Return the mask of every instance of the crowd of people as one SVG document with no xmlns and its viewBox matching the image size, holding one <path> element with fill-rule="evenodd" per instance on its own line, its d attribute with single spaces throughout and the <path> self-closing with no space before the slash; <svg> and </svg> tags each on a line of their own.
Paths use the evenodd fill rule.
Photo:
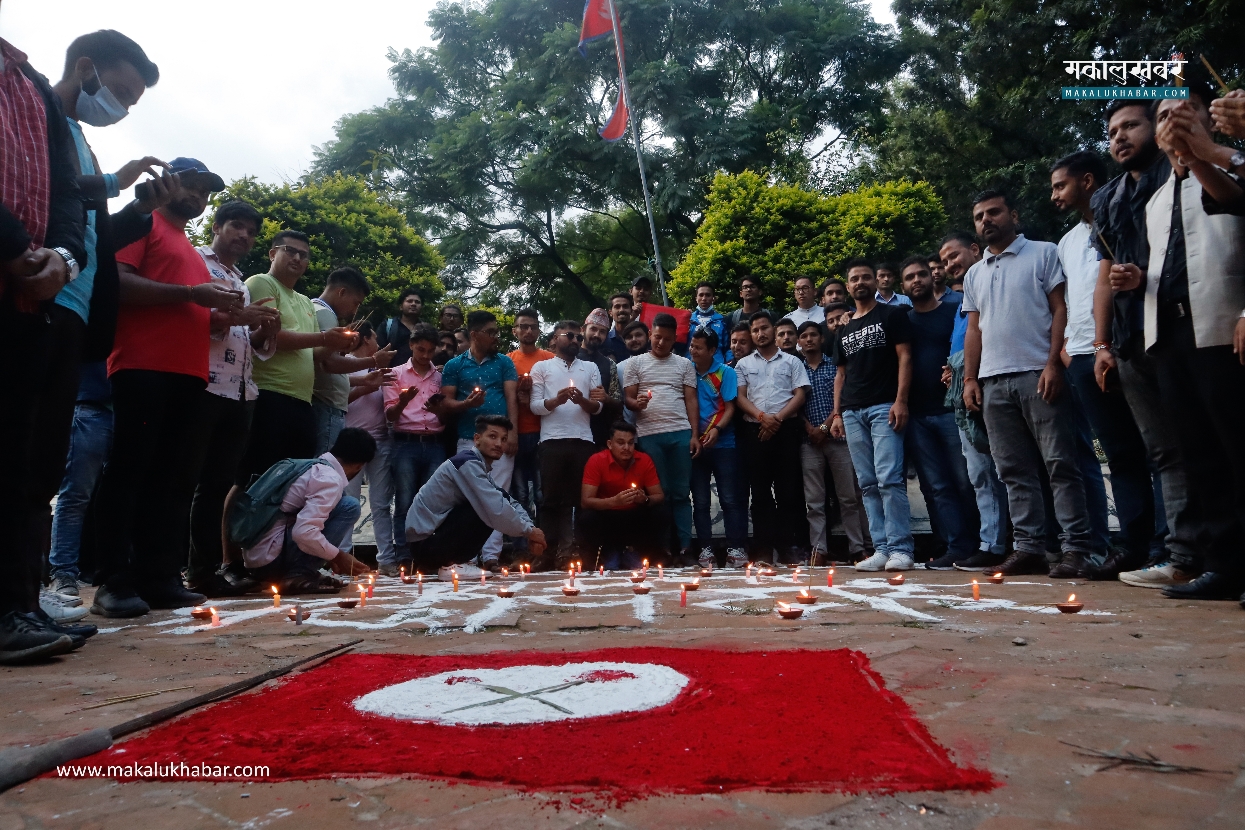
<svg viewBox="0 0 1245 830">
<path fill-rule="evenodd" d="M 78 648 L 96 631 L 86 614 L 123 618 L 271 589 L 287 595 L 333 593 L 369 567 L 352 554 L 365 483 L 380 575 L 478 579 L 505 567 L 630 569 L 649 562 L 703 568 L 849 561 L 861 572 L 929 568 L 1119 580 L 1179 599 L 1236 599 L 1245 587 L 1245 443 L 1233 425 L 1245 397 L 1245 157 L 1214 135 L 1245 137 L 1245 94 L 1219 96 L 1192 80 L 1187 99 L 1113 101 L 1104 114 L 1115 178 L 1094 149 L 1063 157 L 1050 169 L 1051 200 L 1076 222 L 1057 244 L 1027 239 L 1009 194 L 986 189 L 971 204 L 972 232 L 950 232 L 937 249 L 885 263 L 854 258 L 834 277 L 742 274 L 723 314 L 711 283 L 697 285 L 691 310 L 656 307 L 653 279 L 645 273 L 582 320 L 545 321 L 530 307 L 514 314 L 514 351 L 500 354 L 501 325 L 494 313 L 444 303 L 431 325 L 419 290 L 404 289 L 391 318 L 356 322 L 372 287 L 356 267 L 336 267 L 318 298 L 297 291 L 314 255 L 305 229 L 283 227 L 268 242 L 268 272 L 249 275 L 238 269 L 264 231 L 266 218 L 249 203 L 228 200 L 212 209 L 210 244 L 195 247 L 186 232 L 225 184 L 199 159 L 142 157 L 105 174 L 80 127 L 116 124 L 160 78 L 156 64 L 126 35 L 106 29 L 72 41 L 60 82 L 49 84 L 14 46 L 0 39 L 0 316 L 11 347 L 3 369 L 7 534 L 0 585 L 0 663 L 30 662 Z M 908 471 L 915 472 L 938 547 L 918 557 L 908 496 Z M 791 280 L 791 310 L 762 308 L 763 278 Z M 137 182 L 134 201 L 113 214 L 107 202 Z M 1104 457 L 1119 530 L 1110 531 Z M 97 587 L 89 610 L 79 595 L 84 576 Z M 714 491 L 725 538 L 714 534 Z M 831 544 L 836 521 L 846 542 Z"/>
</svg>

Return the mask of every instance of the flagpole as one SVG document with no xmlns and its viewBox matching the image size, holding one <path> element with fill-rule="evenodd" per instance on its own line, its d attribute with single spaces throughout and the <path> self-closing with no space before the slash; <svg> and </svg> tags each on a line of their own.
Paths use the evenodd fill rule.
<svg viewBox="0 0 1245 830">
<path fill-rule="evenodd" d="M 648 222 L 654 249 L 654 259 L 657 272 L 660 293 L 664 307 L 669 305 L 663 268 L 645 168 L 642 156 L 640 139 L 638 131 L 636 112 L 632 105 L 626 72 L 623 42 L 621 36 L 620 23 L 613 0 L 606 0 L 609 6 L 619 67 L 620 81 L 624 103 L 627 108 L 642 187 Z"/>
</svg>

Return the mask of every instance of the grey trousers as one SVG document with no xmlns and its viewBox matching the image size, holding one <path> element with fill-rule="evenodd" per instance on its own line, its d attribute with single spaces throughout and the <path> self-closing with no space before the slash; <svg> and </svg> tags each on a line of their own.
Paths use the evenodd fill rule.
<svg viewBox="0 0 1245 830">
<path fill-rule="evenodd" d="M 811 546 L 828 553 L 828 538 L 825 508 L 825 470 L 830 470 L 850 553 L 854 557 L 868 557 L 874 549 L 850 452 L 846 443 L 829 438 L 819 446 L 806 442 L 800 448 L 804 493 L 807 510 Z"/>
<path fill-rule="evenodd" d="M 1157 366 L 1153 357 L 1138 349 L 1132 358 L 1118 361 L 1118 369 L 1123 393 L 1130 408 L 1153 467 L 1159 477 L 1168 532 L 1165 545 L 1170 552 L 1172 561 L 1186 571 L 1200 570 L 1201 557 L 1197 549 L 1188 507 L 1188 490 L 1183 453 L 1178 438 L 1178 427 L 1163 406 L 1157 378 Z"/>
<path fill-rule="evenodd" d="M 1065 389 L 1053 403 L 1047 404 L 1037 392 L 1039 371 L 1028 371 L 983 378 L 983 414 L 990 440 L 991 451 L 1001 480 L 1006 487 L 1013 530 L 1014 548 L 1017 552 L 1045 554 L 1046 521 L 1040 469 L 1044 465 L 1048 473 L 1057 521 L 1061 528 L 1060 540 L 1063 553 L 1093 554 L 1091 525 L 1087 514 L 1084 485 L 1078 466 L 1076 426 L 1070 389 Z"/>
</svg>

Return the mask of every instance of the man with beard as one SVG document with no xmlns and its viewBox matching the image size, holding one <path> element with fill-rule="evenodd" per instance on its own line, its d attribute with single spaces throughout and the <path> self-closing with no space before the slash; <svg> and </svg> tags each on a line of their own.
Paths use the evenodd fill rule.
<svg viewBox="0 0 1245 830">
<path fill-rule="evenodd" d="M 1151 560 L 1143 569 L 1120 572 L 1119 580 L 1132 586 L 1157 588 L 1189 582 L 1200 572 L 1201 565 L 1189 514 L 1188 489 L 1183 452 L 1177 437 L 1181 427 L 1168 416 L 1162 402 L 1156 361 L 1145 352 L 1143 325 L 1144 290 L 1116 290 L 1116 284 L 1128 276 L 1139 279 L 1148 267 L 1151 254 L 1146 235 L 1145 205 L 1170 174 L 1172 166 L 1155 141 L 1153 118 L 1148 105 L 1119 99 L 1105 108 L 1110 153 L 1125 171 L 1092 195 L 1093 235 L 1091 241 L 1101 257 L 1094 299 L 1094 370 L 1099 389 L 1121 388 L 1161 483 L 1162 509 L 1156 511 L 1167 527 L 1158 527 Z M 1118 561 L 1104 564 L 1103 575 L 1119 569 Z"/>
<path fill-rule="evenodd" d="M 152 233 L 117 252 L 121 297 L 115 341 L 108 368 L 113 390 L 115 429 L 112 450 L 97 493 L 101 546 L 93 613 L 111 617 L 131 617 L 147 613 L 151 608 L 181 608 L 203 602 L 204 595 L 189 591 L 181 584 L 180 571 L 186 560 L 187 518 L 181 506 L 188 506 L 197 480 L 188 458 L 193 448 L 195 415 L 208 380 L 211 311 L 233 314 L 242 304 L 242 293 L 212 281 L 204 261 L 186 236 L 185 225 L 204 212 L 212 192 L 223 189 L 223 180 L 194 158 L 177 158 L 169 164 L 181 181 L 168 204 L 154 211 Z"/>
<path fill-rule="evenodd" d="M 797 328 L 795 322 L 788 318 L 783 318 L 775 325 L 775 340 L 780 350 L 798 358 L 799 354 L 797 346 Z"/>
<path fill-rule="evenodd" d="M 447 304 L 442 307 L 439 315 L 437 327 L 439 331 L 444 331 L 455 332 L 463 327 L 464 318 L 462 310 L 460 306 L 456 304 Z"/>
<path fill-rule="evenodd" d="M 748 321 L 744 320 L 733 327 L 730 334 L 730 352 L 732 356 L 728 364 L 733 368 L 743 358 L 752 352 L 754 348 Z"/>
<path fill-rule="evenodd" d="M 537 517 L 536 507 L 540 502 L 540 489 L 541 483 L 538 454 L 541 428 L 541 420 L 529 408 L 533 381 L 531 373 L 535 365 L 554 356 L 553 352 L 538 347 L 537 343 L 541 336 L 539 314 L 534 308 L 524 308 L 516 312 L 512 333 L 519 346 L 508 354 L 518 373 L 516 392 L 518 405 L 518 450 L 515 456 L 515 471 L 512 484 L 514 498 L 523 506 L 530 516 Z"/>
<path fill-rule="evenodd" d="M 625 330 L 632 321 L 634 304 L 631 295 L 626 293 L 617 293 L 608 298 L 607 302 L 608 314 L 613 323 L 608 333 L 605 345 L 606 350 L 616 363 L 622 362 L 631 356 L 628 350 L 625 340 Z"/>
<path fill-rule="evenodd" d="M 377 329 L 377 344 L 381 350 L 390 345 L 395 353 L 390 365 L 398 366 L 410 360 L 409 346 L 410 334 L 416 326 L 422 323 L 421 319 L 423 304 L 422 298 L 417 289 L 409 287 L 401 291 L 398 302 L 399 315 Z"/>
<path fill-rule="evenodd" d="M 1063 367 L 1059 359 L 1067 317 L 1064 295 L 1064 278 L 1055 244 L 1031 241 L 1018 232 L 1019 217 L 1002 192 L 987 190 L 975 197 L 972 209 L 977 233 L 989 248 L 986 257 L 967 271 L 963 308 L 968 313 L 964 367 L 964 399 L 968 409 L 983 412 L 992 454 L 1007 491 L 1013 527 L 1014 552 L 998 569 L 1009 576 L 1046 570 L 1046 514 L 1038 465 L 1043 463 L 1048 471 L 1062 550 L 1049 561 L 1050 578 L 1084 578 L 1094 549 L 1083 480 L 1078 469 L 1074 410 L 1063 386 Z"/>
<path fill-rule="evenodd" d="M 579 504 L 584 465 L 595 450 L 590 423 L 591 416 L 602 414 L 606 396 L 596 364 L 578 359 L 582 337 L 580 323 L 565 319 L 555 326 L 551 341 L 556 355 L 532 366 L 529 411 L 539 419 L 539 459 L 542 488 L 539 520 L 558 570 L 565 569 L 572 556 L 572 520 L 574 508 Z"/>
<path fill-rule="evenodd" d="M 622 391 L 616 363 L 607 352 L 605 347 L 610 331 L 610 320 L 604 309 L 593 309 L 585 320 L 583 329 L 584 337 L 583 346 L 578 356 L 580 360 L 588 361 L 596 365 L 601 377 L 604 394 L 601 401 L 605 406 L 600 414 L 592 416 L 591 424 L 594 443 L 598 448 L 603 447 L 609 436 L 611 424 L 622 415 Z"/>
<path fill-rule="evenodd" d="M 726 330 L 733 332 L 740 323 L 747 324 L 752 314 L 762 310 L 761 302 L 762 286 L 759 278 L 747 274 L 739 280 L 739 295 L 741 302 L 741 307 L 727 314 L 725 324 Z M 738 354 L 736 360 L 744 354 Z"/>
</svg>

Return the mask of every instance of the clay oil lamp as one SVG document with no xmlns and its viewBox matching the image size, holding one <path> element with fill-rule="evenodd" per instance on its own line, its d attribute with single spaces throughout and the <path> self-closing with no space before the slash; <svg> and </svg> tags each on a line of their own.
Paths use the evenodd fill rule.
<svg viewBox="0 0 1245 830">
<path fill-rule="evenodd" d="M 804 605 L 812 605 L 817 601 L 818 597 L 810 592 L 808 588 L 804 588 L 797 596 L 797 602 Z"/>
<path fill-rule="evenodd" d="M 1076 600 L 1075 594 L 1071 594 L 1066 602 L 1057 603 L 1056 606 L 1061 613 L 1070 614 L 1080 613 L 1084 606 L 1084 602 Z"/>
<path fill-rule="evenodd" d="M 797 619 L 803 615 L 803 609 L 798 607 L 794 607 L 779 601 L 776 605 L 776 609 L 779 615 L 784 619 Z"/>
</svg>

